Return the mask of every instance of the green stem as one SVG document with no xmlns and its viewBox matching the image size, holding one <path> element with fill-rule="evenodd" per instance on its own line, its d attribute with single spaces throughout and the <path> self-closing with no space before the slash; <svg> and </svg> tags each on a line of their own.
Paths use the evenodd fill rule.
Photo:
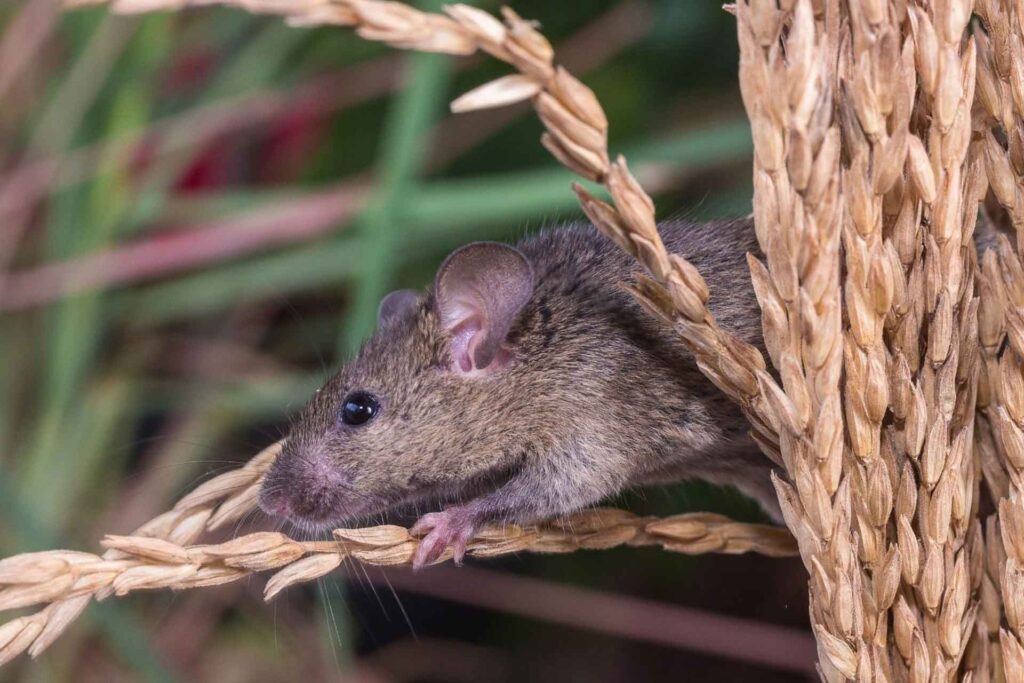
<svg viewBox="0 0 1024 683">
<path fill-rule="evenodd" d="M 402 88 L 388 115 L 380 157 L 380 178 L 377 193 L 358 222 L 365 246 L 361 263 L 363 276 L 355 287 L 352 301 L 339 341 L 339 354 L 344 357 L 354 352 L 375 326 L 377 306 L 393 281 L 396 253 L 404 233 L 413 231 L 403 206 L 415 189 L 428 146 L 427 134 L 436 120 L 446 90 L 444 86 L 449 73 L 450 58 L 432 54 L 416 54 L 408 56 L 407 85 Z"/>
</svg>

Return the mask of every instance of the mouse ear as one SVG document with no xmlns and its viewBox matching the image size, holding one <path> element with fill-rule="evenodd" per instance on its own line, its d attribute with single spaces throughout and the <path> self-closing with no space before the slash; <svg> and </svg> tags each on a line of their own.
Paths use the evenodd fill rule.
<svg viewBox="0 0 1024 683">
<path fill-rule="evenodd" d="M 378 310 L 378 328 L 392 320 L 411 314 L 419 305 L 421 301 L 420 292 L 410 289 L 392 291 L 381 300 Z"/>
<path fill-rule="evenodd" d="M 456 250 L 442 264 L 435 278 L 434 291 L 436 309 L 442 325 L 451 335 L 451 350 L 455 369 L 466 372 L 495 369 L 508 360 L 508 355 L 502 352 L 505 340 L 520 311 L 532 294 L 534 283 L 533 269 L 525 256 L 513 247 L 493 242 L 477 242 Z"/>
</svg>

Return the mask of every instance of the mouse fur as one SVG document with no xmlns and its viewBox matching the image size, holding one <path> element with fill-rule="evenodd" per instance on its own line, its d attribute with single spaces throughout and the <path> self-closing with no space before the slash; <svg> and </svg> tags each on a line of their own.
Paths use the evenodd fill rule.
<svg viewBox="0 0 1024 683">
<path fill-rule="evenodd" d="M 437 560 L 450 546 L 459 561 L 471 536 L 485 523 L 527 523 L 576 511 L 629 487 L 697 478 L 738 487 L 778 518 L 778 509 L 769 474 L 772 465 L 748 435 L 748 425 L 737 407 L 703 376 L 671 326 L 645 312 L 623 288 L 640 266 L 590 225 L 574 225 L 542 231 L 512 246 L 478 242 L 449 256 L 428 292 L 395 292 L 382 303 L 378 328 L 357 354 L 315 394 L 299 416 L 261 489 L 262 509 L 304 526 L 331 527 L 393 511 L 424 513 L 413 531 L 425 534 L 414 561 L 417 567 Z M 715 223 L 667 222 L 658 227 L 668 249 L 689 259 L 703 274 L 711 292 L 710 307 L 722 328 L 762 349 L 760 317 L 745 259 L 746 252 L 759 253 L 751 219 Z M 379 407 L 370 421 L 353 427 L 342 420 L 345 400 L 356 392 L 370 394 Z"/>
</svg>

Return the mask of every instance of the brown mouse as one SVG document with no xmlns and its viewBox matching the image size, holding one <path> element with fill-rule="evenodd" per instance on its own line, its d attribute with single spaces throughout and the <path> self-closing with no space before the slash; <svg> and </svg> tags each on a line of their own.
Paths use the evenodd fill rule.
<svg viewBox="0 0 1024 683">
<path fill-rule="evenodd" d="M 261 508 L 305 527 L 336 526 L 392 511 L 423 513 L 413 531 L 426 534 L 414 560 L 417 567 L 435 561 L 450 547 L 459 562 L 472 535 L 487 523 L 527 523 L 579 510 L 631 486 L 696 478 L 737 486 L 778 518 L 768 459 L 755 447 L 740 411 L 703 376 L 671 327 L 644 312 L 620 284 L 631 280 L 639 265 L 591 227 L 582 225 L 548 230 L 517 244 L 473 243 L 452 253 L 440 267 L 432 287 L 424 294 L 405 290 L 388 295 L 381 303 L 377 330 L 361 351 L 315 394 L 295 424 L 261 491 Z M 712 294 L 711 308 L 723 328 L 761 347 L 760 317 L 744 255 L 758 251 L 751 220 L 706 224 L 670 221 L 659 228 L 668 249 L 689 258 L 705 276 Z"/>
</svg>

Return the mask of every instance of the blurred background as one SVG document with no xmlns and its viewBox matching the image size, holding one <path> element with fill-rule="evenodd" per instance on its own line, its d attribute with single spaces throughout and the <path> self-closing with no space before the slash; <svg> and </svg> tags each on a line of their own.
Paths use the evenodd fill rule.
<svg viewBox="0 0 1024 683">
<path fill-rule="evenodd" d="M 377 302 L 391 288 L 424 286 L 447 251 L 472 239 L 515 239 L 543 226 L 580 218 L 567 172 L 558 168 L 538 143 L 542 127 L 526 105 L 453 117 L 445 105 L 458 94 L 509 71 L 494 60 L 399 53 L 335 28 L 290 29 L 280 19 L 215 8 L 129 18 L 111 16 L 102 8 L 60 13 L 56 0 L 24 0 L 0 4 L 0 555 L 61 546 L 94 550 L 103 532 L 124 533 L 163 510 L 191 486 L 246 459 L 276 439 L 331 366 L 348 356 L 373 327 Z M 625 549 L 560 556 L 522 556 L 413 573 L 357 566 L 263 604 L 262 579 L 181 594 L 153 593 L 95 605 L 39 662 L 17 661 L 0 674 L 14 681 L 145 681 L 800 681 L 813 670 L 803 571 L 798 560 L 713 556 L 691 558 L 649 549 Z M 750 139 L 738 92 L 734 19 L 716 1 L 614 0 L 568 3 L 526 0 L 510 3 L 521 15 L 538 20 L 561 62 L 593 88 L 610 116 L 610 149 L 624 153 L 658 204 L 660 215 L 702 218 L 742 215 L 750 211 Z M 631 493 L 613 502 L 652 515 L 709 509 L 756 522 L 757 507 L 732 491 L 694 484 Z M 256 518 L 234 533 L 268 524 Z"/>
</svg>

